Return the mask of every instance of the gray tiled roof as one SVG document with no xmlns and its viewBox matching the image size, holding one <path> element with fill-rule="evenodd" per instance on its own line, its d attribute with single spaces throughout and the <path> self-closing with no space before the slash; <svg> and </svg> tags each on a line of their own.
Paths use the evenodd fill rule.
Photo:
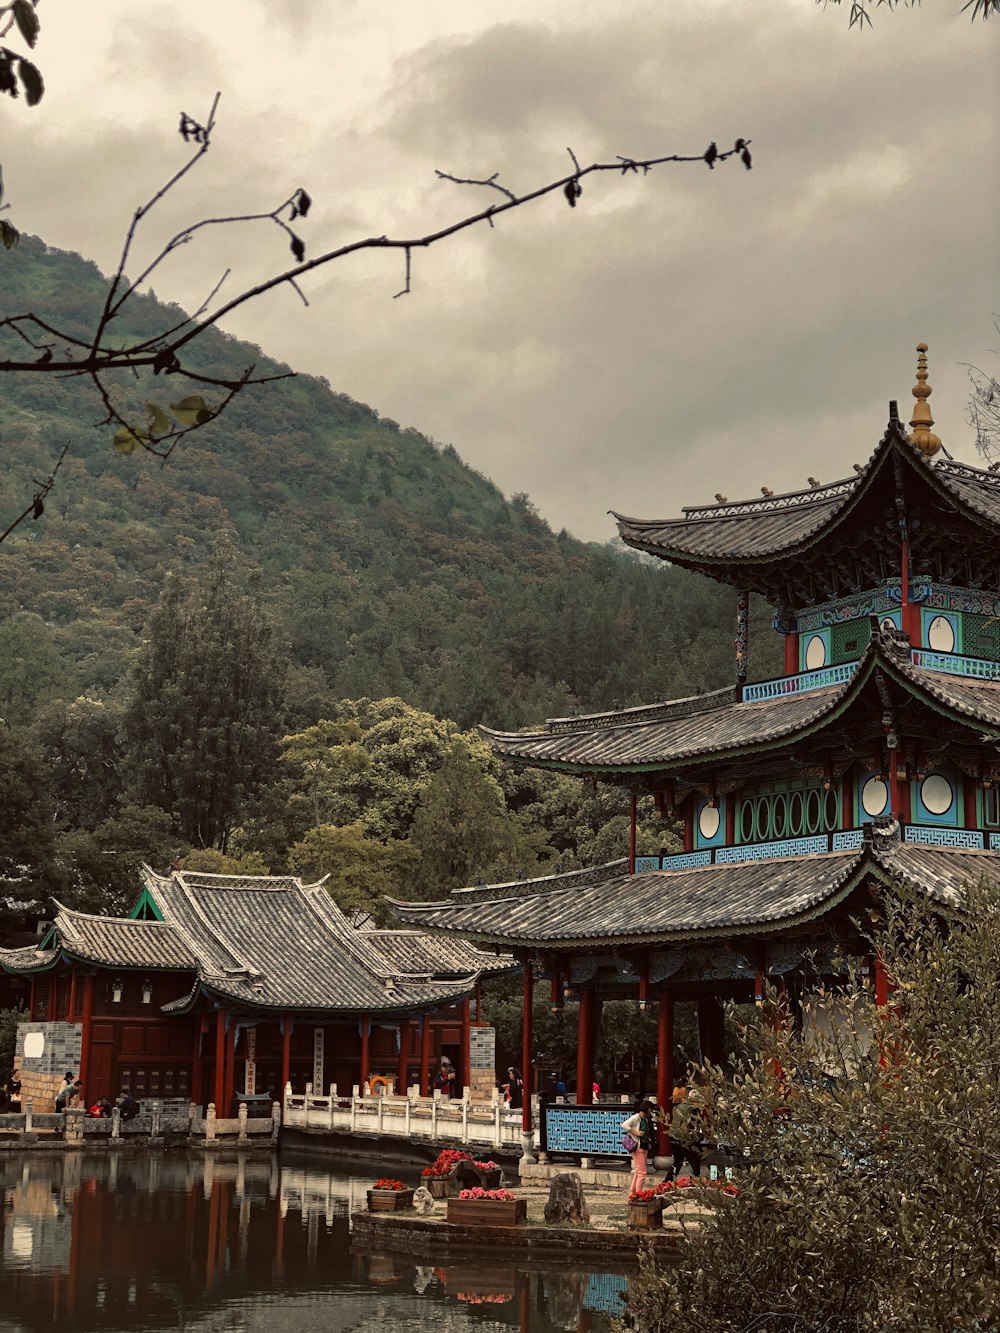
<svg viewBox="0 0 1000 1333">
<path fill-rule="evenodd" d="M 675 942 L 781 930 L 825 914 L 869 875 L 885 880 L 897 877 L 935 901 L 954 906 L 960 902 L 962 885 L 1000 875 L 1000 858 L 995 853 L 918 845 L 877 838 L 873 848 L 631 875 L 614 872 L 585 887 L 563 888 L 550 879 L 494 888 L 493 896 L 465 900 L 463 891 L 454 892 L 447 903 L 393 904 L 400 915 L 414 925 L 464 936 L 483 943 L 506 942 L 515 948 L 588 947 L 610 940 L 632 943 Z"/>
<path fill-rule="evenodd" d="M 107 967 L 133 967 L 150 969 L 185 970 L 194 968 L 197 962 L 180 932 L 171 925 L 156 921 L 134 920 L 88 915 L 59 906 L 55 924 L 65 949 L 75 957 Z"/>
<path fill-rule="evenodd" d="M 606 770 L 621 766 L 658 766 L 743 745 L 776 740 L 800 730 L 833 709 L 848 689 L 850 683 L 754 703 L 727 703 L 719 708 L 711 698 L 704 711 L 657 717 L 656 707 L 646 710 L 626 710 L 617 726 L 610 714 L 575 719 L 571 726 L 563 719 L 552 720 L 543 731 L 528 733 L 503 733 L 480 728 L 492 748 L 502 755 L 531 761 L 582 765 Z M 635 722 L 630 715 L 642 711 L 647 716 Z"/>
<path fill-rule="evenodd" d="M 877 851 L 878 860 L 886 873 L 901 880 L 916 891 L 926 893 L 932 900 L 953 906 L 961 904 L 963 886 L 976 884 L 982 879 L 1000 881 L 1000 856 L 995 852 L 971 849 L 941 848 L 906 842 L 894 842 Z"/>
<path fill-rule="evenodd" d="M 463 940 L 429 939 L 414 931 L 358 930 L 347 921 L 321 884 L 306 886 L 293 877 L 237 877 L 178 872 L 163 877 L 145 867 L 146 887 L 163 921 L 99 917 L 60 908 L 54 923 L 61 948 L 42 952 L 33 947 L 0 951 L 0 965 L 12 972 L 27 972 L 50 966 L 62 954 L 101 966 L 185 972 L 192 976 L 189 994 L 165 1007 L 169 1013 L 189 1008 L 202 989 L 240 1008 L 331 1013 L 406 1012 L 454 1003 L 472 991 L 480 971 L 510 967 L 512 960 L 484 954 Z"/>
<path fill-rule="evenodd" d="M 640 519 L 614 514 L 623 540 L 639 548 L 701 566 L 718 562 L 768 560 L 804 549 L 827 527 L 832 527 L 876 481 L 896 450 L 929 484 L 990 525 L 1000 525 L 1000 478 L 996 474 L 942 458 L 930 464 L 908 441 L 901 423 L 891 421 L 881 441 L 861 474 L 809 490 L 710 505 L 686 507 L 682 519 Z"/>
<path fill-rule="evenodd" d="M 26 972 L 45 969 L 58 959 L 61 950 L 42 950 L 33 945 L 8 949 L 0 949 L 0 967 L 11 972 Z"/>
<path fill-rule="evenodd" d="M 618 769 L 666 769 L 696 758 L 782 742 L 841 712 L 848 695 L 863 688 L 869 673 L 861 669 L 874 661 L 898 673 L 904 683 L 926 692 L 929 697 L 985 728 L 1000 727 L 1000 682 L 959 676 L 913 665 L 907 645 L 880 631 L 874 635 L 850 680 L 842 684 L 756 702 L 736 702 L 732 691 L 658 705 L 547 722 L 543 731 L 504 733 L 481 727 L 482 733 L 496 753 L 542 766 L 564 766 L 608 772 Z"/>
<path fill-rule="evenodd" d="M 432 980 L 426 976 L 398 978 L 380 953 L 340 912 L 322 885 L 305 886 L 290 877 L 239 878 L 181 872 L 162 877 L 147 870 L 147 887 L 166 921 L 181 933 L 196 957 L 201 984 L 215 995 L 255 1008 L 345 1012 L 392 1010 L 454 1002 L 473 987 L 475 977 L 454 966 L 450 980 Z M 453 952 L 462 963 L 469 956 L 465 945 Z"/>
<path fill-rule="evenodd" d="M 378 953 L 386 970 L 397 975 L 455 976 L 456 964 L 461 963 L 461 972 L 466 975 L 476 972 L 497 972 L 507 970 L 516 965 L 512 958 L 482 951 L 465 942 L 411 930 L 393 930 L 375 929 L 364 933 L 373 950 Z"/>
<path fill-rule="evenodd" d="M 820 904 L 826 904 L 849 881 L 862 853 L 849 851 L 810 856 L 638 874 L 619 873 L 584 887 L 552 887 L 551 881 L 537 881 L 538 893 L 531 894 L 531 881 L 517 886 L 517 896 L 503 886 L 495 898 L 464 903 L 460 892 L 444 903 L 393 904 L 400 915 L 417 926 L 460 933 L 478 941 L 509 942 L 512 946 L 583 945 L 607 938 L 638 942 L 724 934 L 803 919 Z"/>
</svg>

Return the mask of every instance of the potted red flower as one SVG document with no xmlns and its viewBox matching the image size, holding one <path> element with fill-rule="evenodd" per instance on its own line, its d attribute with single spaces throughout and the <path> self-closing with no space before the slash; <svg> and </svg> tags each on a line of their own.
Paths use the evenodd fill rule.
<svg viewBox="0 0 1000 1333">
<path fill-rule="evenodd" d="M 421 1171 L 422 1181 L 434 1198 L 443 1199 L 452 1197 L 458 1193 L 459 1186 L 457 1172 L 459 1164 L 471 1163 L 472 1159 L 469 1153 L 454 1149 L 444 1149 L 439 1154 L 434 1163 Z"/>
<path fill-rule="evenodd" d="M 367 1192 L 368 1211 L 373 1212 L 396 1212 L 411 1208 L 415 1191 L 403 1182 L 393 1178 L 379 1178 Z"/>
<path fill-rule="evenodd" d="M 480 1186 L 460 1190 L 457 1197 L 448 1199 L 447 1221 L 452 1224 L 472 1226 L 491 1226 L 512 1227 L 526 1221 L 526 1199 L 517 1197 L 513 1191 L 504 1188 L 486 1189 Z"/>
</svg>

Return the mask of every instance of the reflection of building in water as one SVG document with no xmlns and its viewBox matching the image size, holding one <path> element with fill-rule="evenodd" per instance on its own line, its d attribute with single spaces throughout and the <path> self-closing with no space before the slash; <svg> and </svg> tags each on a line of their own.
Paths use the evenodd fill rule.
<svg viewBox="0 0 1000 1333">
<path fill-rule="evenodd" d="M 62 1179 L 45 1179 L 32 1175 L 26 1163 L 18 1173 L 4 1172 L 3 1245 L 3 1271 L 26 1274 L 33 1271 L 64 1275 L 70 1269 L 72 1234 L 72 1200 L 68 1204 Z"/>
<path fill-rule="evenodd" d="M 371 1178 L 349 1178 L 308 1164 L 280 1167 L 271 1157 L 103 1154 L 79 1154 L 0 1159 L 0 1181 L 4 1190 L 0 1313 L 14 1312 L 23 1333 L 54 1329 L 139 1330 L 215 1324 L 223 1307 L 226 1328 L 252 1322 L 262 1303 L 281 1298 L 282 1326 L 381 1331 L 392 1326 L 449 1329 L 517 1328 L 535 1333 L 608 1328 L 601 1315 L 592 1323 L 590 1309 L 608 1309 L 598 1298 L 602 1277 L 571 1270 L 548 1274 L 494 1255 L 459 1265 L 418 1265 L 410 1255 L 352 1253 L 348 1212 L 362 1206 Z"/>
<path fill-rule="evenodd" d="M 0 1310 L 15 1310 L 24 1329 L 52 1329 L 76 1322 L 94 1328 L 176 1327 L 180 1314 L 286 1285 L 303 1288 L 326 1287 L 349 1274 L 348 1188 L 326 1190 L 322 1172 L 303 1172 L 281 1209 L 280 1167 L 272 1160 L 245 1156 L 223 1161 L 164 1155 L 82 1157 L 35 1155 L 4 1165 L 3 1270 L 0 1274 Z"/>
<path fill-rule="evenodd" d="M 290 1211 L 301 1213 L 303 1218 L 324 1217 L 327 1226 L 332 1226 L 334 1217 L 347 1215 L 366 1206 L 367 1190 L 373 1182 L 352 1177 L 341 1177 L 319 1170 L 283 1168 L 280 1174 L 280 1210 L 283 1218 Z"/>
</svg>

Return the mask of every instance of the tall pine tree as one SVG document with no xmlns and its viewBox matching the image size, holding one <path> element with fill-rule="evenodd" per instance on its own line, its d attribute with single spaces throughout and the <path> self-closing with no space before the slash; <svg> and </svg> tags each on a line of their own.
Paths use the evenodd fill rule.
<svg viewBox="0 0 1000 1333">
<path fill-rule="evenodd" d="M 273 643 L 273 630 L 263 609 L 258 583 L 227 539 L 221 539 L 197 584 L 187 585 L 169 575 L 161 599 L 151 618 L 134 675 L 135 687 L 126 718 L 130 763 L 137 801 L 157 806 L 171 813 L 178 833 L 194 846 L 215 847 L 224 852 L 246 802 L 267 779 L 275 759 L 285 662 Z"/>
</svg>

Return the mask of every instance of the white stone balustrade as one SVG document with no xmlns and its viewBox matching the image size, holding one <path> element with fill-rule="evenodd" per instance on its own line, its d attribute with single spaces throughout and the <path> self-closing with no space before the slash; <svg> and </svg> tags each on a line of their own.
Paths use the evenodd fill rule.
<svg viewBox="0 0 1000 1333">
<path fill-rule="evenodd" d="M 422 1139 L 459 1145 L 522 1149 L 523 1142 L 520 1112 L 510 1113 L 496 1092 L 489 1102 L 472 1100 L 469 1087 L 464 1088 L 461 1098 L 442 1098 L 437 1090 L 432 1097 L 421 1097 L 416 1087 L 409 1088 L 404 1096 L 386 1093 L 378 1095 L 364 1094 L 356 1084 L 349 1095 L 339 1095 L 336 1084 L 331 1084 L 328 1095 L 316 1094 L 308 1083 L 304 1094 L 293 1094 L 290 1084 L 285 1087 L 282 1120 L 286 1128 L 307 1130 L 311 1133 L 358 1134 L 404 1139 Z M 533 1110 L 533 1122 L 538 1122 L 537 1105 Z M 533 1136 L 537 1144 L 537 1130 Z"/>
</svg>

